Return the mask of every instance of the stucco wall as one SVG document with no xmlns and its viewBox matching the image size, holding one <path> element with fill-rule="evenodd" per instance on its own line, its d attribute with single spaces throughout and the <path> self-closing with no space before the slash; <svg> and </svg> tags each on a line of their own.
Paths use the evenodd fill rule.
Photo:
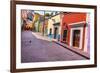
<svg viewBox="0 0 100 73">
<path fill-rule="evenodd" d="M 50 31 L 50 28 L 52 28 L 52 34 L 54 34 L 54 25 L 52 24 L 60 22 L 60 15 L 55 15 L 57 16 L 52 17 L 49 19 L 48 20 L 48 29 L 47 27 L 48 31 L 48 35 Z M 59 35 L 61 31 L 59 30 L 58 30 L 59 32 L 58 31 Z M 59 26 L 59 28 L 60 28 L 60 27 Z"/>
<path fill-rule="evenodd" d="M 64 14 L 63 21 L 63 23 L 70 24 L 79 22 L 84 21 L 86 21 L 86 13 L 79 13 L 75 12 L 77 13 L 73 12 L 75 13 Z"/>
</svg>

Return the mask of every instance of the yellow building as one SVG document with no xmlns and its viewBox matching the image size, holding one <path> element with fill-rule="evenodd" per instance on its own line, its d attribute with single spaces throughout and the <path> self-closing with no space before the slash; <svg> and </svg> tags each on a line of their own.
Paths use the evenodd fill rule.
<svg viewBox="0 0 100 73">
<path fill-rule="evenodd" d="M 55 15 L 48 19 L 48 35 L 55 39 L 59 39 L 60 37 L 61 32 L 61 28 L 60 24 L 61 24 L 60 14 L 56 14 L 58 15 Z"/>
</svg>

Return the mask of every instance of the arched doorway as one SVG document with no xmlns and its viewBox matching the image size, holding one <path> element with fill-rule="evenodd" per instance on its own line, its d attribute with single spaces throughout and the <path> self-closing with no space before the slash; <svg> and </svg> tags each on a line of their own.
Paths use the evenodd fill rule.
<svg viewBox="0 0 100 73">
<path fill-rule="evenodd" d="M 63 33 L 63 41 L 66 42 L 67 38 L 67 36 L 68 30 L 64 30 Z"/>
</svg>

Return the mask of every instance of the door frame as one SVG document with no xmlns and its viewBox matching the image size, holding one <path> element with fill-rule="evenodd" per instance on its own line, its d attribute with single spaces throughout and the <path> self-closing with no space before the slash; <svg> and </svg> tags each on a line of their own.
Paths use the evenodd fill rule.
<svg viewBox="0 0 100 73">
<path fill-rule="evenodd" d="M 71 28 L 71 33 L 70 38 L 71 36 L 70 41 L 70 46 L 75 48 L 82 49 L 82 41 L 83 35 L 82 37 L 83 33 L 83 27 L 79 27 L 75 28 Z M 80 40 L 79 43 L 80 41 L 79 47 L 77 47 L 73 46 L 73 31 L 76 30 L 80 30 Z"/>
</svg>

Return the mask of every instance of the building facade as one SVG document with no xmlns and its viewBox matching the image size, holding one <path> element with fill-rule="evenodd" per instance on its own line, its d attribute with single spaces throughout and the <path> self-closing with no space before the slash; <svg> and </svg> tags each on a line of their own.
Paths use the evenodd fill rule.
<svg viewBox="0 0 100 73">
<path fill-rule="evenodd" d="M 88 25 L 89 27 L 88 21 L 89 21 L 88 19 L 89 17 L 87 13 L 70 12 L 69 12 L 62 12 L 64 13 L 60 13 L 54 16 L 53 16 L 49 19 L 48 20 L 48 33 L 49 37 L 50 37 L 59 41 L 63 43 L 64 43 L 70 47 L 71 47 L 82 50 L 86 52 L 90 52 L 88 51 L 89 47 L 88 49 L 89 43 L 88 43 L 90 36 L 88 35 L 89 31 L 89 29 Z"/>
<path fill-rule="evenodd" d="M 88 22 L 87 17 L 88 19 L 88 14 L 84 13 L 72 12 L 68 12 L 70 13 L 63 13 L 62 20 L 61 35 L 61 42 L 65 43 L 66 44 L 71 47 L 83 50 L 83 51 L 88 52 L 88 50 L 87 46 L 89 46 L 87 44 L 89 37 L 87 34 L 89 30 L 88 29 Z"/>
<path fill-rule="evenodd" d="M 49 19 L 48 20 L 48 33 L 49 37 L 54 38 L 52 39 L 60 40 L 61 32 L 61 21 L 60 14 L 56 14 L 58 15 L 55 15 Z"/>
</svg>

